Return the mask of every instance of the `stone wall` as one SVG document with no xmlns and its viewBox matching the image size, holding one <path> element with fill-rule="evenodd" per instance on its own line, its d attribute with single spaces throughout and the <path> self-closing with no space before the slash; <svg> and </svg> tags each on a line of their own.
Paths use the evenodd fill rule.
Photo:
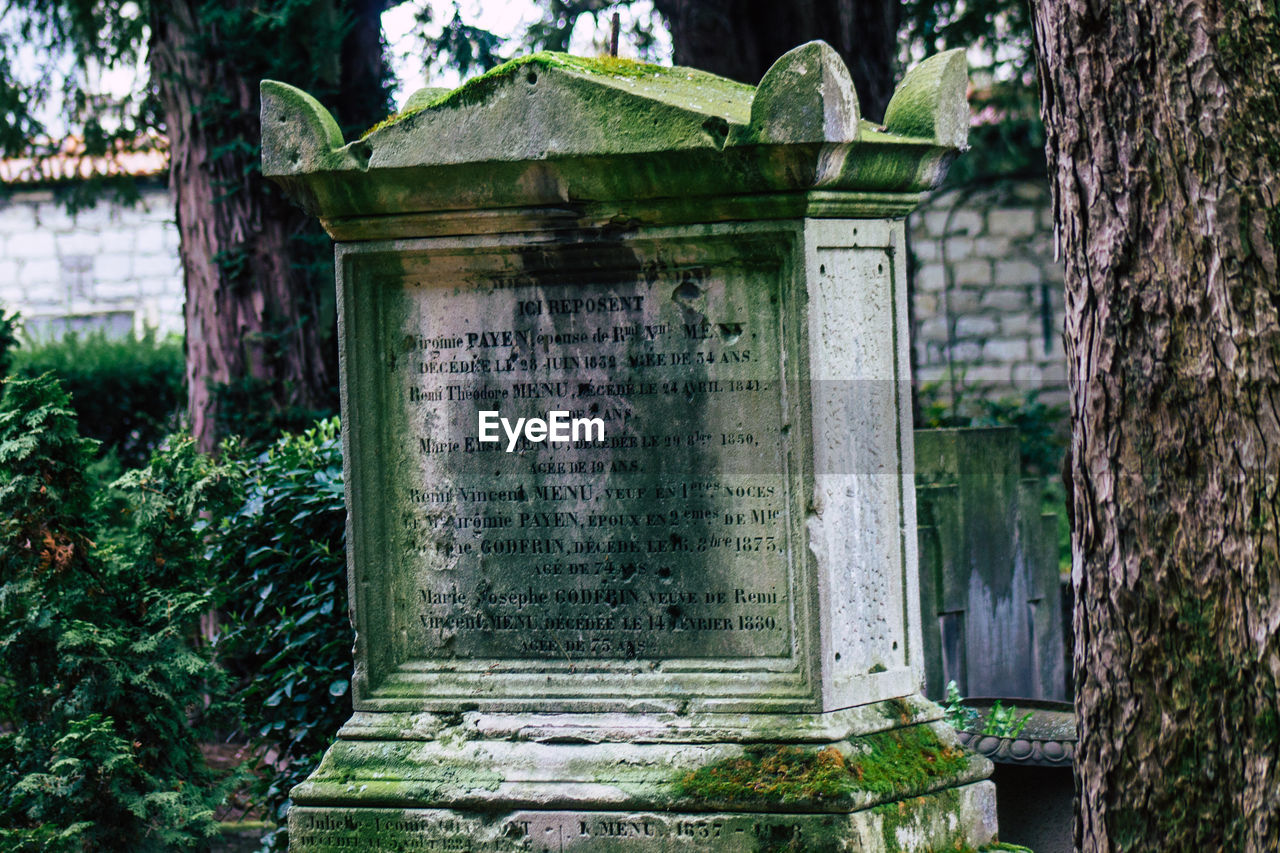
<svg viewBox="0 0 1280 853">
<path fill-rule="evenodd" d="M 1053 258 L 1052 212 L 1046 182 L 1008 182 L 986 188 L 954 190 L 936 195 L 911 217 L 911 247 L 916 259 L 913 338 L 918 380 L 940 398 L 980 395 L 993 398 L 1024 395 L 1038 389 L 1042 403 L 1066 402 L 1065 360 L 1062 343 L 1063 313 L 1062 265 Z"/>
<path fill-rule="evenodd" d="M 166 188 L 156 183 L 142 187 L 142 200 L 132 208 L 104 202 L 72 216 L 49 189 L 20 189 L 0 198 L 0 309 L 21 312 L 27 332 L 40 339 L 56 336 L 69 329 L 103 329 L 115 337 L 152 325 L 162 334 L 183 332 L 183 285 L 173 207 Z"/>
</svg>

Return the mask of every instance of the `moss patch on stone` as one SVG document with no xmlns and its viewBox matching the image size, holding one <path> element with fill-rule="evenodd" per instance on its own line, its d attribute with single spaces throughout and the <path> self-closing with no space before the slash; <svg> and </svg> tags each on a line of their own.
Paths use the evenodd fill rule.
<svg viewBox="0 0 1280 853">
<path fill-rule="evenodd" d="M 384 128 L 395 124 L 417 113 L 438 108 L 461 107 L 481 103 L 504 82 L 523 72 L 536 75 L 539 69 L 556 68 L 607 79 L 652 81 L 678 88 L 706 86 L 723 99 L 746 101 L 747 105 L 756 88 L 692 68 L 661 66 L 618 57 L 578 57 L 558 52 L 543 51 L 511 60 L 466 81 L 457 88 L 393 114 L 364 133 L 362 139 Z M 714 95 L 707 100 L 718 100 Z"/>
<path fill-rule="evenodd" d="M 860 792 L 873 795 L 878 799 L 899 798 L 923 793 L 963 771 L 968 766 L 969 756 L 963 749 L 942 743 L 928 726 L 914 726 L 851 739 L 848 753 L 831 745 L 821 749 L 774 745 L 750 747 L 741 757 L 723 760 L 683 775 L 673 788 L 677 798 L 727 806 L 805 805 L 809 806 L 847 804 Z"/>
<path fill-rule="evenodd" d="M 887 853 L 1007 853 L 1033 853 L 1029 849 L 1018 845 L 992 842 L 976 847 L 968 841 L 965 827 L 948 824 L 946 815 L 956 815 L 961 808 L 961 800 L 955 788 L 931 794 L 928 798 L 904 799 L 875 806 L 871 810 L 880 820 L 882 848 Z M 923 837 L 931 838 L 931 847 L 921 847 L 919 843 Z"/>
<path fill-rule="evenodd" d="M 867 749 L 866 754 L 850 756 L 850 768 L 858 782 L 857 787 L 877 794 L 898 797 L 921 793 L 930 789 L 936 780 L 953 777 L 968 767 L 969 755 L 961 747 L 944 744 L 928 726 L 913 726 L 857 738 L 855 742 Z"/>
<path fill-rule="evenodd" d="M 915 709 L 904 698 L 898 697 L 887 700 L 880 705 L 881 712 L 885 718 L 904 726 L 910 724 L 915 715 Z"/>
<path fill-rule="evenodd" d="M 846 799 L 853 789 L 852 776 L 845 756 L 832 746 L 814 752 L 796 747 L 751 747 L 742 757 L 724 760 L 689 773 L 677 782 L 677 795 L 681 797 L 727 803 L 808 803 Z"/>
</svg>

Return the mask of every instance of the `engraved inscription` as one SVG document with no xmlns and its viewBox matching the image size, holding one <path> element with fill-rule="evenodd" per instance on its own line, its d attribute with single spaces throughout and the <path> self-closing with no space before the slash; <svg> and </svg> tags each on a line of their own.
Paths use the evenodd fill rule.
<svg viewBox="0 0 1280 853">
<path fill-rule="evenodd" d="M 400 349 L 388 357 L 388 400 L 398 402 L 404 437 L 394 443 L 398 549 L 412 562 L 415 642 L 427 658 L 644 659 L 787 656 L 791 650 L 792 616 L 782 361 L 778 297 L 729 270 L 585 285 L 489 279 L 463 284 L 407 280 L 383 331 Z M 497 412 L 512 423 L 558 411 L 602 422 L 605 434 L 554 443 L 528 436 L 482 443 L 477 433 L 480 411 Z"/>
<path fill-rule="evenodd" d="M 678 850 L 739 851 L 783 848 L 806 849 L 810 842 L 829 838 L 847 818 L 836 815 L 666 815 L 619 812 L 514 812 L 497 821 L 484 821 L 461 813 L 438 810 L 395 811 L 368 809 L 340 813 L 304 807 L 291 828 L 291 848 L 310 853 L 351 850 L 471 851 L 475 853 L 501 853 L 505 851 L 536 851 L 550 853 L 586 849 L 607 843 L 610 849 L 627 849 L 642 853 L 665 853 Z"/>
</svg>

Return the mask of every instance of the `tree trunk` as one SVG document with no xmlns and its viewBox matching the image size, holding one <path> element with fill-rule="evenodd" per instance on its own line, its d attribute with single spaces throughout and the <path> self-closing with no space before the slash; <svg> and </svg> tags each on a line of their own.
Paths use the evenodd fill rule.
<svg viewBox="0 0 1280 853">
<path fill-rule="evenodd" d="M 337 379 L 331 244 L 309 218 L 260 177 L 258 83 L 262 76 L 308 76 L 288 81 L 316 90 L 330 89 L 342 118 L 368 126 L 387 111 L 379 16 L 385 4 L 380 0 L 347 3 L 342 8 L 327 0 L 304 6 L 281 4 L 279 9 L 197 0 L 152 0 L 150 61 L 170 141 L 170 184 L 175 203 L 186 289 L 186 371 L 190 424 L 202 450 L 211 451 L 225 432 L 248 432 L 267 439 L 274 429 L 301 427 L 314 417 L 337 410 Z M 272 39 L 271 22 L 284 32 Z"/>
<path fill-rule="evenodd" d="M 880 121 L 893 91 L 893 74 L 900 10 L 898 0 L 810 0 L 782 3 L 771 0 L 655 0 L 655 8 L 666 18 L 672 35 L 674 64 L 695 67 L 755 86 L 776 58 L 800 44 L 819 38 L 828 42 L 841 54 L 851 71 L 864 117 Z"/>
<path fill-rule="evenodd" d="M 1077 846 L 1084 851 L 1280 851 L 1280 288 L 1276 271 L 1280 233 L 1280 22 L 1273 4 L 1247 0 L 1128 0 L 1122 3 L 1036 0 L 1035 24 L 1049 165 L 1067 281 L 1066 343 L 1072 396 L 1073 558 L 1076 702 L 1079 721 Z"/>
</svg>

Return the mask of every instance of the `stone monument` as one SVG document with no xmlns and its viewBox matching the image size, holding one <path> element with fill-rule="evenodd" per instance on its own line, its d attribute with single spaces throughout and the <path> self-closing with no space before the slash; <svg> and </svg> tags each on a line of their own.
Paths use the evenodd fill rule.
<svg viewBox="0 0 1280 853">
<path fill-rule="evenodd" d="M 345 144 L 332 117 L 312 97 L 280 83 L 262 83 L 263 171 L 320 219 L 337 244 L 350 590 L 355 629 L 354 713 L 314 774 L 291 794 L 290 845 L 294 851 L 385 850 L 561 851 L 946 850 L 975 848 L 994 839 L 995 813 L 988 761 L 961 749 L 936 707 L 922 698 L 902 218 L 937 181 L 967 138 L 966 65 L 959 51 L 932 57 L 906 76 L 880 127 L 861 118 L 848 71 L 830 46 L 815 41 L 785 54 L 755 89 L 690 69 L 541 53 L 506 64 L 450 92 L 427 90 L 360 140 Z"/>
</svg>

